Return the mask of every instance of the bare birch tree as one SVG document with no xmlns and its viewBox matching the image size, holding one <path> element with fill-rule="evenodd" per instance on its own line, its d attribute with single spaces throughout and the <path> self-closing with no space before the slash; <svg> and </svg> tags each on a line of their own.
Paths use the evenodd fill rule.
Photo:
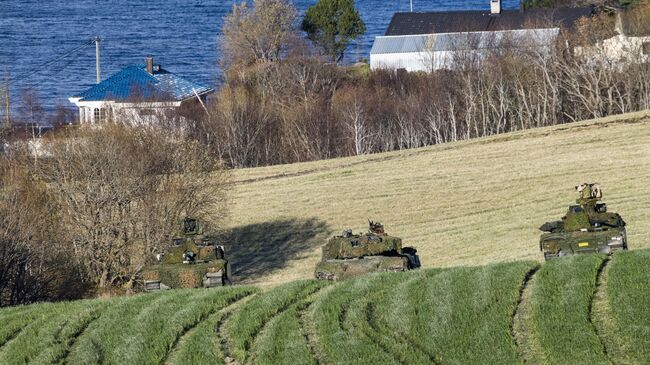
<svg viewBox="0 0 650 365">
<path fill-rule="evenodd" d="M 208 158 L 207 153 L 195 143 L 176 137 L 169 137 L 168 132 L 162 130 L 134 128 L 110 124 L 98 128 L 83 128 L 73 131 L 68 131 L 46 141 L 44 147 L 50 157 L 35 167 L 35 174 L 46 183 L 54 197 L 69 241 L 89 280 L 101 289 L 120 284 L 130 287 L 152 253 L 168 244 L 170 236 L 177 228 L 178 223 L 185 214 L 195 216 L 215 225 L 219 223 L 224 211 L 225 176 L 217 162 Z"/>
<path fill-rule="evenodd" d="M 225 17 L 221 36 L 219 42 L 220 47 L 226 66 L 233 65 L 249 65 L 257 61 L 271 61 L 278 60 L 296 34 L 297 11 L 290 0 L 254 0 L 251 8 L 246 1 L 233 5 L 232 12 Z"/>
</svg>

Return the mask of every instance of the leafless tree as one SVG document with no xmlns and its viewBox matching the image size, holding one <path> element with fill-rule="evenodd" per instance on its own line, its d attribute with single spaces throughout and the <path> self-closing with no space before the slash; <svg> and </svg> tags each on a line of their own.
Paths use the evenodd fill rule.
<svg viewBox="0 0 650 365">
<path fill-rule="evenodd" d="M 196 143 L 188 141 L 179 136 L 170 136 L 166 130 L 151 128 L 133 128 L 117 124 L 108 124 L 101 127 L 67 130 L 45 141 L 44 148 L 50 157 L 36 165 L 34 173 L 46 183 L 56 202 L 58 211 L 75 255 L 83 266 L 90 281 L 102 289 L 119 284 L 130 287 L 153 252 L 165 247 L 183 215 L 197 216 L 217 228 L 224 213 L 226 177 L 218 162 L 208 156 L 207 152 Z"/>
<path fill-rule="evenodd" d="M 232 12 L 225 17 L 220 42 L 221 53 L 226 66 L 233 65 L 242 65 L 246 66 L 258 61 L 277 61 L 296 35 L 295 25 L 297 17 L 297 11 L 290 0 L 254 0 L 251 8 L 246 1 L 233 5 Z"/>
<path fill-rule="evenodd" d="M 33 177 L 24 166 L 32 166 L 22 151 L 14 149 L 11 153 L 0 157 L 0 306 L 24 304 L 40 300 L 52 300 L 78 298 L 85 294 L 86 286 L 75 262 L 74 255 L 62 238 L 62 228 L 57 210 L 43 182 Z"/>
</svg>

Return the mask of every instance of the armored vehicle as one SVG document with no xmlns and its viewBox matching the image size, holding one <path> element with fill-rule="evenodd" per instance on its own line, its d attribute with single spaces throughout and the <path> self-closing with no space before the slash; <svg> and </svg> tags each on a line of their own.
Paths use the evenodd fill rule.
<svg viewBox="0 0 650 365">
<path fill-rule="evenodd" d="M 604 253 L 609 254 L 618 250 L 627 250 L 627 239 L 624 221 L 619 214 L 607 212 L 606 204 L 601 202 L 602 192 L 598 184 L 584 184 L 576 186 L 578 197 L 575 204 L 570 205 L 566 214 L 561 220 L 544 223 L 539 229 L 544 232 L 540 239 L 540 249 L 544 254 L 545 260 L 573 254 L 596 253 Z"/>
<path fill-rule="evenodd" d="M 182 224 L 182 229 L 179 235 L 172 239 L 172 245 L 164 252 L 156 255 L 155 263 L 143 270 L 144 287 L 146 291 L 162 290 L 180 288 L 214 287 L 229 284 L 230 265 L 225 256 L 224 247 L 216 244 L 216 239 L 203 233 L 203 224 L 196 219 L 186 217 Z"/>
<path fill-rule="evenodd" d="M 344 230 L 341 235 L 332 237 L 323 247 L 322 261 L 316 265 L 315 275 L 317 279 L 337 281 L 369 272 L 402 271 L 420 268 L 420 261 L 416 249 L 412 247 L 403 247 L 401 238 L 391 236 L 385 233 L 383 225 L 377 222 L 369 221 L 369 232 L 365 234 L 353 234 L 351 230 Z"/>
</svg>

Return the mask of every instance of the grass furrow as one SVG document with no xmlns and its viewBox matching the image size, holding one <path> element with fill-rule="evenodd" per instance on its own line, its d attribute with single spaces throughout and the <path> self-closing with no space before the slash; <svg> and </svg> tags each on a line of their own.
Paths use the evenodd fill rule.
<svg viewBox="0 0 650 365">
<path fill-rule="evenodd" d="M 398 290 L 399 284 L 421 279 L 423 275 L 419 272 L 410 272 L 408 273 L 394 273 L 378 274 L 379 277 L 371 282 L 367 295 L 357 297 L 349 304 L 344 324 L 348 328 L 352 327 L 364 334 L 366 338 L 392 357 L 395 362 L 402 364 L 418 364 L 437 363 L 406 339 L 399 336 L 395 336 L 392 331 L 380 325 L 379 316 L 376 310 L 377 303 L 384 301 L 388 298 L 387 293 Z"/>
<path fill-rule="evenodd" d="M 319 287 L 312 293 L 292 305 L 286 310 L 273 317 L 264 327 L 255 340 L 251 348 L 248 364 L 287 364 L 291 363 L 304 364 L 317 364 L 318 360 L 311 348 L 300 319 L 300 313 L 312 303 L 319 294 L 321 289 L 330 284 L 329 282 L 319 282 Z"/>
<path fill-rule="evenodd" d="M 112 362 L 124 364 L 155 364 L 163 362 L 169 352 L 179 336 L 204 318 L 216 308 L 221 308 L 227 305 L 231 298 L 238 296 L 245 287 L 190 290 L 175 297 L 173 301 L 157 307 L 153 306 L 146 309 L 137 319 L 141 324 L 115 349 L 111 353 Z"/>
<path fill-rule="evenodd" d="M 216 331 L 217 324 L 224 314 L 225 310 L 236 303 L 258 291 L 252 287 L 246 291 L 242 291 L 231 297 L 224 298 L 224 302 L 220 305 L 216 303 L 211 314 L 204 320 L 198 322 L 194 327 L 187 331 L 178 343 L 175 349 L 171 352 L 167 362 L 169 364 L 225 364 L 224 356 L 219 350 L 219 340 Z"/>
<path fill-rule="evenodd" d="M 228 348 L 229 354 L 241 363 L 245 362 L 248 350 L 250 349 L 257 335 L 267 322 L 280 313 L 286 310 L 293 304 L 320 288 L 323 283 L 313 280 L 304 280 L 289 283 L 272 289 L 255 297 L 250 301 L 243 305 L 228 318 L 222 328 L 227 340 L 226 347 Z"/>
<path fill-rule="evenodd" d="M 25 318 L 21 318 L 19 319 L 15 319 L 3 322 L 2 326 L 0 328 L 0 351 L 3 346 L 14 339 L 29 323 L 31 319 Z"/>
<path fill-rule="evenodd" d="M 378 345 L 368 337 L 359 324 L 366 321 L 365 312 L 355 307 L 358 301 L 370 295 L 372 290 L 382 283 L 387 274 L 371 274 L 359 278 L 341 283 L 316 300 L 309 309 L 307 314 L 315 324 L 316 333 L 319 340 L 319 352 L 323 354 L 325 363 L 340 364 L 395 364 L 399 363 L 392 355 L 387 353 Z"/>
<path fill-rule="evenodd" d="M 44 303 L 38 305 L 24 306 L 5 308 L 0 309 L 0 323 L 3 323 L 0 327 L 0 352 L 3 346 L 17 337 L 21 331 L 31 324 L 37 319 L 42 317 L 52 310 L 52 306 L 56 306 L 56 304 L 48 303 Z"/>
<path fill-rule="evenodd" d="M 49 345 L 40 351 L 36 357 L 30 364 L 57 364 L 65 360 L 72 346 L 76 340 L 91 323 L 98 318 L 109 304 L 106 300 L 99 302 L 90 304 L 75 314 L 70 316 L 63 327 L 61 327 L 53 338 L 44 338 L 40 340 Z"/>
<path fill-rule="evenodd" d="M 366 302 L 365 307 L 367 327 L 363 324 L 367 335 L 382 347 L 396 356 L 400 362 L 410 364 L 438 364 L 439 362 L 434 356 L 428 353 L 415 342 L 411 341 L 406 337 L 395 334 L 393 330 L 385 325 L 385 321 L 380 320 L 380 316 L 377 311 L 377 303 L 382 302 L 386 302 L 390 297 L 390 292 L 401 291 L 410 283 L 417 280 L 424 280 L 425 277 L 429 277 L 437 270 L 429 270 L 428 275 L 421 273 L 409 275 L 409 279 L 396 277 L 399 281 L 392 283 L 382 291 L 373 294 L 371 298 Z"/>
<path fill-rule="evenodd" d="M 494 364 L 515 364 L 520 362 L 511 332 L 512 315 L 519 300 L 520 286 L 525 276 L 536 264 L 532 262 L 519 262 L 515 263 L 492 265 L 481 267 L 457 268 L 424 275 L 422 280 L 412 281 L 401 290 L 392 292 L 389 299 L 376 303 L 377 322 L 382 321 L 398 335 L 412 342 L 432 358 L 443 364 L 487 363 Z"/>
<path fill-rule="evenodd" d="M 607 278 L 607 303 L 612 315 L 612 324 L 619 335 L 618 342 L 620 349 L 619 353 L 625 354 L 621 363 L 626 362 L 640 364 L 648 363 L 650 355 L 650 300 L 650 250 L 645 250 L 616 253 L 613 257 L 609 267 Z"/>
<path fill-rule="evenodd" d="M 534 340 L 538 341 L 542 354 L 542 361 L 546 363 L 561 364 L 609 364 L 602 344 L 590 320 L 590 310 L 596 287 L 597 276 L 605 258 L 600 255 L 581 255 L 553 260 L 544 264 L 536 276 L 531 301 L 531 320 L 530 327 Z"/>
<path fill-rule="evenodd" d="M 134 318 L 145 308 L 153 302 L 161 300 L 170 295 L 167 293 L 155 293 L 151 294 L 144 294 L 131 297 L 120 298 L 102 314 L 101 318 L 93 321 L 77 339 L 70 351 L 67 358 L 67 362 L 73 364 L 93 364 L 104 363 L 106 359 L 106 353 L 116 346 L 121 337 L 129 335 L 134 323 Z"/>
<path fill-rule="evenodd" d="M 79 301 L 51 304 L 35 309 L 36 315 L 31 317 L 29 325 L 25 326 L 15 337 L 4 346 L 0 352 L 0 363 L 5 364 L 50 363 L 58 361 L 69 347 L 71 338 L 75 336 L 79 327 L 84 327 L 86 321 L 90 321 L 89 317 L 96 317 L 95 311 L 101 311 L 102 303 L 88 303 L 88 301 Z"/>
<path fill-rule="evenodd" d="M 609 289 L 609 276 L 612 260 L 610 260 L 608 265 L 605 266 L 600 276 L 597 285 L 598 290 L 595 295 L 593 302 L 591 316 L 599 337 L 605 346 L 607 356 L 612 363 L 617 364 L 634 364 L 627 346 L 618 324 L 614 317 L 613 311 L 609 304 L 608 297 Z"/>
<path fill-rule="evenodd" d="M 515 315 L 513 318 L 513 324 L 512 329 L 519 356 L 523 363 L 528 364 L 539 364 L 543 362 L 543 352 L 539 343 L 534 336 L 531 326 L 531 316 L 532 310 L 531 305 L 533 287 L 535 286 L 536 278 L 534 274 L 527 282 L 522 291 Z"/>
<path fill-rule="evenodd" d="M 99 319 L 93 322 L 77 341 L 68 358 L 70 363 L 79 364 L 105 363 L 110 364 L 157 364 L 163 361 L 180 336 L 214 310 L 227 304 L 230 298 L 238 296 L 242 291 L 250 291 L 248 287 L 228 287 L 229 288 L 180 290 L 162 293 L 147 294 L 125 299 L 117 305 L 112 307 Z"/>
</svg>

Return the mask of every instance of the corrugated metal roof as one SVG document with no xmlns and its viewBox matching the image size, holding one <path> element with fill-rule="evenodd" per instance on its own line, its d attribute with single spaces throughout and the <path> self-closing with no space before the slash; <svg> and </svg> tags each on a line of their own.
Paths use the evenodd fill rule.
<svg viewBox="0 0 650 365">
<path fill-rule="evenodd" d="M 411 53 L 430 51 L 447 51 L 497 48 L 508 44 L 524 47 L 531 47 L 548 46 L 560 32 L 558 28 L 551 29 L 535 29 L 488 32 L 475 32 L 398 36 L 376 36 L 370 54 Z"/>
<path fill-rule="evenodd" d="M 488 11 L 464 11 L 397 13 L 394 14 L 385 34 L 386 36 L 395 35 L 408 35 L 442 33 L 510 30 L 534 28 L 551 28 L 561 26 L 571 29 L 579 18 L 592 16 L 593 12 L 593 7 L 578 7 L 580 8 L 528 9 L 524 11 L 514 10 L 503 10 L 498 14 L 492 14 Z"/>
<path fill-rule="evenodd" d="M 196 84 L 165 70 L 161 68 L 152 74 L 147 73 L 145 65 L 133 65 L 127 67 L 98 84 L 81 93 L 74 95 L 82 101 L 118 101 L 141 100 L 168 100 L 180 101 L 193 96 L 195 91 L 200 94 L 210 91 L 211 88 Z"/>
</svg>

